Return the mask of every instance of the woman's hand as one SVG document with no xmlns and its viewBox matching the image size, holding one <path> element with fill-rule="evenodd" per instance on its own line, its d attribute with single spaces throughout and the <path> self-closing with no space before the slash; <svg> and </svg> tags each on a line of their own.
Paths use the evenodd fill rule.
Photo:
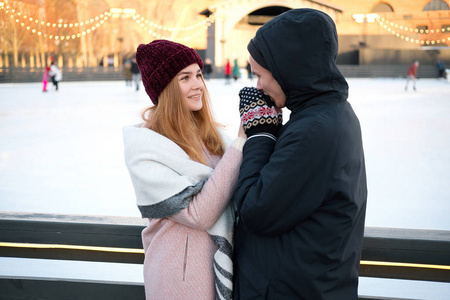
<svg viewBox="0 0 450 300">
<path fill-rule="evenodd" d="M 238 137 L 241 137 L 247 139 L 247 135 L 246 135 L 244 130 L 243 127 L 242 123 L 241 122 L 239 126 Z"/>
</svg>

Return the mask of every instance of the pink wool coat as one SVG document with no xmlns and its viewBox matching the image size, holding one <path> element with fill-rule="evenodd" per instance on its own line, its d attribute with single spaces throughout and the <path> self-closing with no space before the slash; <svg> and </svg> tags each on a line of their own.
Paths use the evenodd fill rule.
<svg viewBox="0 0 450 300">
<path fill-rule="evenodd" d="M 167 218 L 157 219 L 149 219 L 149 226 L 141 232 L 145 252 L 144 271 L 144 279 L 146 296 L 147 300 L 154 299 L 213 300 L 215 297 L 213 257 L 218 248 L 207 231 L 217 220 L 227 205 L 234 190 L 242 160 L 242 144 L 234 143 L 221 158 L 207 153 L 208 166 L 214 169 L 210 177 L 203 187 L 200 193 L 195 196 L 187 208 L 177 214 Z"/>
</svg>

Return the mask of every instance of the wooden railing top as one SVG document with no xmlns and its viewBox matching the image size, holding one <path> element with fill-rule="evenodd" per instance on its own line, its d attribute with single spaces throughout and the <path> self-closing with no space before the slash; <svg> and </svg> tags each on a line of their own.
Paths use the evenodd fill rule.
<svg viewBox="0 0 450 300">
<path fill-rule="evenodd" d="M 75 215 L 57 214 L 37 213 L 15 212 L 10 212 L 0 211 L 0 220 L 13 220 L 30 221 L 53 222 L 81 223 L 88 224 L 100 224 L 123 225 L 131 225 L 140 226 L 138 225 L 146 226 L 148 221 L 139 217 L 108 216 L 86 215 Z"/>
<path fill-rule="evenodd" d="M 141 264 L 145 256 L 142 248 L 141 231 L 147 225 L 147 220 L 138 218 L 107 216 L 93 216 L 0 212 L 0 257 L 42 258 L 46 259 L 75 260 Z M 360 276 L 432 281 L 450 282 L 450 231 L 434 230 L 379 228 L 367 227 L 365 231 L 360 269 Z"/>
</svg>

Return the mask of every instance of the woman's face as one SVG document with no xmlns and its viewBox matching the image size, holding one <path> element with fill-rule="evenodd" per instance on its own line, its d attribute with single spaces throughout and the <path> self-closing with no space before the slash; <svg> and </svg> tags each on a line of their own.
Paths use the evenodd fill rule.
<svg viewBox="0 0 450 300">
<path fill-rule="evenodd" d="M 202 97 L 204 86 L 202 78 L 202 73 L 199 65 L 196 63 L 187 67 L 180 71 L 177 75 L 178 82 L 181 93 L 190 111 L 198 111 L 203 107 Z"/>
</svg>

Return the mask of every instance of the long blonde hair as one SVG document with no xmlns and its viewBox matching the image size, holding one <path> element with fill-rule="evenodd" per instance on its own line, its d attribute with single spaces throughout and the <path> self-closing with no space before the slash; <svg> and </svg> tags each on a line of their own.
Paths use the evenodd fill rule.
<svg viewBox="0 0 450 300">
<path fill-rule="evenodd" d="M 147 108 L 143 111 L 142 116 L 143 120 L 149 124 L 149 128 L 158 133 L 165 136 L 174 142 L 186 152 L 192 160 L 205 164 L 206 160 L 203 150 L 203 144 L 212 155 L 217 155 L 222 156 L 224 152 L 224 145 L 217 129 L 220 125 L 214 119 L 211 112 L 209 102 L 209 94 L 204 81 L 202 77 L 204 87 L 202 95 L 202 99 L 203 107 L 198 111 L 190 111 L 181 93 L 177 79 L 175 76 L 158 98 L 158 104 L 152 107 Z"/>
</svg>

